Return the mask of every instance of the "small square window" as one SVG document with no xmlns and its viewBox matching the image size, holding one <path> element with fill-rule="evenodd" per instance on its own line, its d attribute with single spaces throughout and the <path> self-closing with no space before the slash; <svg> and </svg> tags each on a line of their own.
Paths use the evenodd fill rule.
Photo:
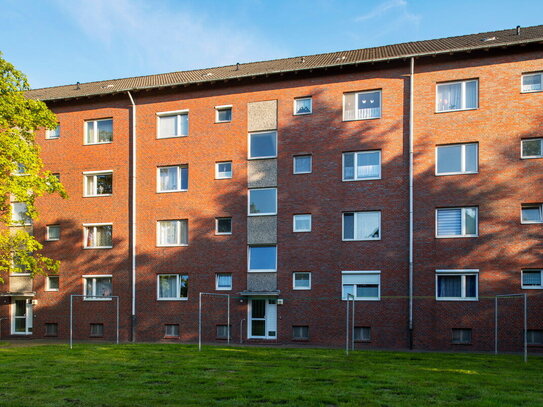
<svg viewBox="0 0 543 407">
<path fill-rule="evenodd" d="M 90 326 L 90 336 L 93 337 L 103 337 L 104 335 L 104 325 L 101 323 L 91 323 Z"/>
<path fill-rule="evenodd" d="M 46 291 L 59 291 L 59 276 L 47 276 L 46 279 Z"/>
<path fill-rule="evenodd" d="M 50 129 L 46 130 L 46 139 L 56 139 L 60 138 L 60 124 L 58 124 L 55 129 Z"/>
<path fill-rule="evenodd" d="M 461 328 L 453 328 L 452 331 L 452 343 L 455 344 L 471 344 L 472 338 L 472 329 Z"/>
<path fill-rule="evenodd" d="M 529 139 L 521 140 L 521 158 L 525 159 L 536 158 L 543 158 L 543 138 L 539 139 Z"/>
<path fill-rule="evenodd" d="M 540 73 L 534 73 L 526 74 L 522 75 L 522 92 L 525 93 L 535 92 L 539 92 L 543 90 L 543 82 L 542 78 L 543 74 L 539 72 Z"/>
<path fill-rule="evenodd" d="M 311 114 L 312 112 L 312 98 L 310 97 L 306 97 L 304 98 L 300 98 L 294 99 L 294 115 L 304 115 Z"/>
<path fill-rule="evenodd" d="M 308 340 L 309 338 L 309 327 L 307 326 L 293 326 L 293 339 L 296 340 Z"/>
<path fill-rule="evenodd" d="M 102 119 L 100 120 L 85 121 L 85 144 L 94 144 L 111 143 L 113 136 L 113 119 Z"/>
<path fill-rule="evenodd" d="M 55 337 L 58 336 L 58 323 L 45 323 L 45 336 L 51 337 Z"/>
<path fill-rule="evenodd" d="M 355 327 L 354 330 L 354 340 L 360 342 L 367 342 L 371 341 L 371 328 L 369 327 Z"/>
<path fill-rule="evenodd" d="M 522 271 L 522 289 L 543 289 L 543 270 L 537 269 L 526 269 Z"/>
<path fill-rule="evenodd" d="M 165 324 L 165 338 L 178 338 L 179 336 L 179 324 Z"/>
<path fill-rule="evenodd" d="M 230 217 L 226 217 L 224 218 L 216 218 L 216 227 L 215 234 L 218 235 L 228 235 L 232 234 L 232 218 Z"/>
<path fill-rule="evenodd" d="M 521 209 L 521 221 L 523 224 L 538 223 L 543 223 L 543 204 L 522 204 Z"/>
<path fill-rule="evenodd" d="M 311 173 L 312 171 L 312 156 L 310 155 L 301 155 L 297 156 L 293 156 L 293 173 L 296 174 L 304 174 Z"/>
<path fill-rule="evenodd" d="M 231 326 L 223 325 L 217 325 L 216 328 L 216 338 L 219 339 L 228 339 L 228 337 L 232 338 L 231 335 Z"/>
<path fill-rule="evenodd" d="M 296 290 L 310 290 L 311 288 L 311 273 L 309 272 L 294 272 L 293 275 L 293 289 Z"/>
<path fill-rule="evenodd" d="M 60 225 L 48 225 L 46 228 L 46 234 L 47 232 L 46 239 L 48 241 L 55 241 L 60 240 Z"/>
<path fill-rule="evenodd" d="M 543 345 L 543 330 L 534 330 L 528 329 L 527 332 L 527 344 L 530 345 Z"/>
<path fill-rule="evenodd" d="M 311 232 L 312 224 L 312 218 L 311 214 L 301 214 L 299 215 L 294 215 L 293 218 L 293 231 L 296 232 Z"/>
<path fill-rule="evenodd" d="M 232 288 L 232 274 L 230 273 L 217 273 L 216 276 L 216 290 L 231 290 Z"/>
<path fill-rule="evenodd" d="M 215 106 L 216 112 L 216 123 L 220 123 L 231 122 L 232 120 L 232 106 L 217 106 L 216 108 Z"/>
<path fill-rule="evenodd" d="M 260 189 L 250 189 L 248 196 L 248 212 L 249 216 L 277 215 L 277 188 L 262 188 Z"/>
<path fill-rule="evenodd" d="M 228 161 L 229 162 L 217 162 L 216 165 L 215 178 L 218 179 L 228 179 L 232 178 L 232 162 Z"/>
</svg>

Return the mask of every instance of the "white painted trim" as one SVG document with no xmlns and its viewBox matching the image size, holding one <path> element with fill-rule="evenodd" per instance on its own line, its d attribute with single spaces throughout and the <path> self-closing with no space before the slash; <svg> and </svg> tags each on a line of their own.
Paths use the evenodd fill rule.
<svg viewBox="0 0 543 407">
<path fill-rule="evenodd" d="M 307 233 L 312 231 L 312 214 L 294 214 L 293 217 L 293 232 L 298 233 Z M 296 217 L 300 217 L 298 216 L 308 216 L 309 218 L 309 227 L 308 231 L 307 229 L 297 230 L 296 227 Z"/>
<path fill-rule="evenodd" d="M 83 249 L 109 249 L 113 248 L 113 245 L 109 246 L 87 246 L 86 244 L 87 242 L 88 228 L 92 227 L 107 226 L 111 226 L 112 228 L 112 244 L 113 242 L 113 224 L 111 223 L 90 223 L 88 224 L 83 224 Z"/>
<path fill-rule="evenodd" d="M 156 221 L 156 247 L 179 247 L 188 246 L 188 238 L 189 234 L 188 225 L 188 219 L 164 219 Z M 162 222 L 177 222 L 178 224 L 177 236 L 176 240 L 180 243 L 170 244 L 166 244 L 160 243 L 160 234 L 161 236 L 160 223 Z M 181 224 L 184 220 L 186 222 L 187 234 L 187 243 L 181 243 L 182 238 L 181 231 Z"/>
<path fill-rule="evenodd" d="M 479 109 L 479 78 L 475 79 L 471 79 L 455 81 L 444 82 L 436 83 L 435 92 L 435 113 L 443 113 L 459 111 L 475 110 Z M 476 107 L 472 108 L 465 108 L 446 110 L 438 110 L 438 88 L 442 85 L 446 85 L 461 84 L 461 102 L 462 106 L 466 106 L 466 84 L 470 82 L 476 82 Z"/>
<path fill-rule="evenodd" d="M 475 174 L 479 173 L 479 142 L 470 142 L 468 143 L 457 143 L 442 145 L 436 145 L 435 150 L 435 176 L 460 175 L 464 175 Z M 461 167 L 463 170 L 459 172 L 438 173 L 438 166 L 439 162 L 438 157 L 438 149 L 443 147 L 444 148 L 451 147 L 454 146 L 461 146 Z M 476 163 L 477 171 L 466 171 L 466 146 L 472 144 L 476 145 L 477 153 L 477 159 Z"/>
<path fill-rule="evenodd" d="M 293 115 L 296 116 L 311 115 L 313 112 L 312 100 L 312 96 L 307 96 L 305 97 L 297 97 L 293 99 Z M 300 100 L 306 100 L 309 99 L 310 101 L 310 110 L 309 112 L 299 113 L 296 112 L 296 102 Z"/>
<path fill-rule="evenodd" d="M 215 273 L 215 290 L 220 291 L 231 291 L 233 288 L 233 278 L 232 273 Z M 219 277 L 218 279 L 219 274 L 230 275 L 230 286 L 228 287 L 229 288 L 219 287 L 218 283 Z"/>
<path fill-rule="evenodd" d="M 188 299 L 188 289 L 187 292 L 187 297 L 169 297 L 161 298 L 160 295 L 160 286 L 159 282 L 160 280 L 160 276 L 176 276 L 176 286 L 178 290 L 180 286 L 180 280 L 182 276 L 186 276 L 188 281 L 189 277 L 189 276 L 184 274 L 172 273 L 162 273 L 160 274 L 156 274 L 156 297 L 157 301 L 187 301 Z"/>
<path fill-rule="evenodd" d="M 311 290 L 312 282 L 312 272 L 300 271 L 298 272 L 293 272 L 292 275 L 292 289 L 295 290 L 302 290 L 300 291 L 307 290 Z M 297 287 L 296 284 L 295 275 L 297 274 L 308 274 L 309 276 L 309 286 L 307 287 Z"/>
<path fill-rule="evenodd" d="M 189 175 L 188 164 L 178 164 L 180 165 L 175 165 L 157 166 L 156 179 L 156 192 L 159 193 L 184 192 L 188 191 L 188 184 L 189 178 L 188 180 Z M 179 189 L 173 190 L 160 190 L 160 170 L 166 168 L 177 168 L 177 173 L 178 183 Z M 187 189 L 181 189 L 182 180 L 181 171 L 183 167 L 187 167 Z"/>
<path fill-rule="evenodd" d="M 44 291 L 51 292 L 58 292 L 60 289 L 60 279 L 58 275 L 54 275 L 52 276 L 46 276 L 46 282 Z M 58 279 L 59 283 L 59 288 L 53 289 L 50 288 L 50 281 L 51 277 L 56 278 Z"/>
<path fill-rule="evenodd" d="M 113 279 L 111 274 L 98 274 L 96 275 L 82 275 L 83 293 L 83 301 L 111 301 L 113 297 L 109 296 L 102 298 L 98 296 L 94 295 L 88 295 L 86 288 L 86 279 L 107 278 L 111 278 L 111 290 L 113 293 Z M 96 288 L 96 281 L 93 281 L 93 292 Z"/>
<path fill-rule="evenodd" d="M 105 144 L 109 144 L 113 142 L 114 124 L 113 116 L 108 118 L 96 119 L 84 120 L 84 124 L 83 122 L 84 128 L 84 141 L 83 145 L 92 145 Z M 95 141 L 98 137 L 97 126 L 97 122 L 102 121 L 107 121 L 109 120 L 113 121 L 112 122 L 112 139 L 111 141 L 101 142 L 96 142 L 96 141 L 88 143 L 87 140 L 88 133 L 87 132 L 87 123 L 92 122 L 94 123 L 93 126 L 94 133 L 95 137 Z"/>
<path fill-rule="evenodd" d="M 293 174 L 299 175 L 300 174 L 308 174 L 312 173 L 312 169 L 313 159 L 312 161 L 313 155 L 311 154 L 296 154 L 298 155 L 293 155 Z M 308 171 L 296 171 L 296 158 L 300 158 L 298 157 L 309 157 L 310 159 L 310 170 Z"/>
<path fill-rule="evenodd" d="M 378 297 L 356 297 L 356 292 L 353 292 L 354 300 L 357 301 L 381 301 L 381 288 L 382 284 L 381 277 L 381 270 L 374 271 L 370 271 L 366 270 L 367 271 L 341 271 L 342 276 L 341 285 L 341 297 L 342 301 L 347 301 L 351 298 L 343 298 L 343 285 L 344 287 L 343 279 L 343 275 L 379 275 L 378 292 Z"/>
<path fill-rule="evenodd" d="M 442 270 L 436 270 L 435 275 L 435 295 L 436 301 L 479 301 L 479 269 L 454 269 L 446 270 L 440 269 Z M 438 278 L 441 276 L 452 276 L 461 277 L 461 297 L 439 297 L 438 286 Z M 466 283 L 466 276 L 476 276 L 475 289 L 475 297 L 466 297 L 467 286 Z"/>
<path fill-rule="evenodd" d="M 215 123 L 229 123 L 233 121 L 233 106 L 231 105 L 224 105 L 222 106 L 215 106 Z M 229 109 L 231 113 L 231 117 L 230 120 L 219 120 L 218 115 L 219 117 L 219 111 L 223 110 L 227 110 Z"/>
<path fill-rule="evenodd" d="M 217 161 L 219 162 L 215 162 L 215 178 L 216 180 L 231 179 L 233 178 L 233 165 L 232 161 Z M 219 164 L 226 164 L 229 163 L 230 165 L 230 176 L 219 176 L 219 174 L 218 167 L 219 169 Z"/>
<path fill-rule="evenodd" d="M 173 111 L 165 112 L 156 112 L 156 139 L 168 139 L 175 138 L 188 137 L 190 130 L 189 109 L 182 110 Z M 186 114 L 187 118 L 187 134 L 185 135 L 181 134 L 181 123 L 179 119 L 180 118 L 176 119 L 176 130 L 177 134 L 172 136 L 160 136 L 160 118 L 162 117 L 177 116 L 181 116 Z"/>
<path fill-rule="evenodd" d="M 543 72 L 527 72 L 529 73 L 525 73 L 521 74 L 520 81 L 521 94 L 536 93 L 543 92 Z M 523 90 L 523 80 L 525 76 L 536 76 L 534 75 L 538 75 L 540 76 L 540 80 L 542 84 L 542 89 L 538 90 L 527 91 Z"/>
<path fill-rule="evenodd" d="M 88 186 L 87 179 L 91 175 L 94 179 L 94 186 L 97 187 L 96 176 L 101 175 L 111 175 L 112 177 L 112 190 L 113 188 L 113 170 L 105 170 L 103 171 L 89 171 L 83 172 L 84 177 L 83 178 L 83 197 L 95 197 L 112 196 L 112 194 L 89 194 L 89 191 L 87 189 L 87 184 Z"/>
<path fill-rule="evenodd" d="M 521 204 L 520 215 L 521 224 L 539 224 L 543 223 L 543 204 L 541 203 L 536 203 L 532 204 Z M 527 206 L 531 206 L 535 208 L 536 206 L 539 207 L 540 219 L 539 221 L 524 221 L 522 212 L 525 206 L 526 208 Z"/>
<path fill-rule="evenodd" d="M 370 210 L 366 211 L 350 211 L 342 212 L 341 217 L 342 215 L 342 241 L 346 242 L 361 241 L 378 241 L 382 239 L 382 221 L 381 210 Z M 344 215 L 350 213 L 354 214 L 354 220 L 353 224 L 355 235 L 357 228 L 357 218 L 356 213 L 379 213 L 379 238 L 359 239 L 354 238 L 352 239 L 344 239 Z"/>
<path fill-rule="evenodd" d="M 171 111 L 159 112 L 155 112 L 156 116 L 171 116 L 176 115 L 189 113 L 189 109 L 181 109 L 179 110 Z"/>
<path fill-rule="evenodd" d="M 444 207 L 436 208 L 435 213 L 435 238 L 441 239 L 444 238 L 468 238 L 479 237 L 479 215 L 478 206 L 467 206 L 465 207 Z M 438 235 L 438 210 L 450 210 L 453 209 L 461 209 L 461 235 Z M 465 234 L 465 227 L 466 229 L 465 220 L 465 208 L 476 208 L 476 234 Z"/>
<path fill-rule="evenodd" d="M 543 158 L 543 138 L 530 138 L 526 139 L 521 139 L 521 145 L 520 149 L 521 159 L 530 159 Z M 526 141 L 530 141 L 532 140 L 539 140 L 540 142 L 541 150 L 542 154 L 541 155 L 533 156 L 524 156 L 523 153 L 523 143 Z"/>
<path fill-rule="evenodd" d="M 278 131 L 276 130 L 270 130 L 266 131 L 250 132 L 248 134 L 248 160 L 255 160 L 264 159 L 277 158 L 278 154 L 279 143 L 278 136 Z M 270 156 L 252 157 L 251 156 L 251 135 L 261 134 L 265 134 L 268 133 L 275 133 L 275 154 Z"/>
<path fill-rule="evenodd" d="M 381 270 L 360 270 L 358 271 L 341 271 L 341 274 L 381 274 Z"/>
<path fill-rule="evenodd" d="M 365 181 L 380 180 L 382 177 L 382 150 L 364 150 L 362 151 L 350 151 L 342 153 L 342 182 Z M 358 159 L 357 154 L 362 153 L 374 153 L 379 152 L 379 176 L 375 177 L 363 178 L 357 178 L 356 172 Z M 345 179 L 345 154 L 354 154 L 354 179 Z"/>
<path fill-rule="evenodd" d="M 61 228 L 59 224 L 53 224 L 51 225 L 46 225 L 46 241 L 58 241 L 60 240 Z M 53 227 L 58 227 L 59 231 L 59 237 L 57 238 L 50 238 L 49 233 L 50 235 L 50 228 Z"/>
<path fill-rule="evenodd" d="M 533 268 L 535 269 L 522 269 L 521 272 L 521 289 L 525 289 L 532 290 L 530 289 L 542 290 L 543 288 L 543 269 L 539 269 Z M 523 276 L 525 271 L 528 272 L 535 272 L 539 271 L 540 275 L 541 283 L 541 285 L 537 286 L 525 286 L 524 284 L 524 280 Z"/>
<path fill-rule="evenodd" d="M 247 210 L 248 216 L 272 216 L 277 215 L 278 211 L 278 198 L 277 189 L 276 187 L 273 187 L 269 188 L 252 188 L 248 189 L 247 200 Z M 263 213 L 251 213 L 250 210 L 251 194 L 253 191 L 257 191 L 258 190 L 274 190 L 275 192 L 275 212 Z"/>
</svg>

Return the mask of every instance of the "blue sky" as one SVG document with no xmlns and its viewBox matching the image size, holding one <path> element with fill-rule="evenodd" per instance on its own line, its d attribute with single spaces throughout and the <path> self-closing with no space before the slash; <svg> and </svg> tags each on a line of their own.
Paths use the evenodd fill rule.
<svg viewBox="0 0 543 407">
<path fill-rule="evenodd" d="M 196 1 L 158 0 L 0 0 L 0 50 L 6 58 L 27 74 L 33 88 L 201 68 L 278 58 L 377 46 L 402 42 L 436 38 L 524 26 L 543 24 L 543 0 L 456 0 L 452 1 L 438 0 L 274 0 L 200 0 Z"/>
</svg>

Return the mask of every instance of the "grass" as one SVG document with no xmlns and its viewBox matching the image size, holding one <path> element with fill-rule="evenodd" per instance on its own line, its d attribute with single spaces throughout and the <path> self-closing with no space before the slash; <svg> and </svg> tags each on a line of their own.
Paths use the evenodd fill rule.
<svg viewBox="0 0 543 407">
<path fill-rule="evenodd" d="M 0 346 L 0 403 L 1 407 L 50 406 L 124 406 L 128 407 L 177 406 L 321 406 L 325 407 L 344 406 L 541 406 L 543 402 L 543 357 L 533 357 L 526 366 L 519 355 L 446 354 L 357 351 L 346 357 L 341 350 L 216 347 L 206 346 L 200 354 L 193 345 L 130 344 L 126 345 L 75 345 L 73 351 L 64 345 L 14 346 L 4 342 Z"/>
</svg>

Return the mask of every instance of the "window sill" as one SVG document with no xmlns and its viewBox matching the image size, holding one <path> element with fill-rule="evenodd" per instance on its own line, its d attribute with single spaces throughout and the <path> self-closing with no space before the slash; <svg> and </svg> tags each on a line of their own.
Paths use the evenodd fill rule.
<svg viewBox="0 0 543 407">
<path fill-rule="evenodd" d="M 273 156 L 254 157 L 248 157 L 248 160 L 254 160 L 271 159 L 276 159 L 277 157 L 277 155 L 273 155 Z"/>
<path fill-rule="evenodd" d="M 470 235 L 448 236 L 435 236 L 436 239 L 449 239 L 466 238 L 474 238 L 479 237 L 478 233 L 477 235 Z"/>
<path fill-rule="evenodd" d="M 435 110 L 435 114 L 450 113 L 456 112 L 469 111 L 478 110 L 479 108 L 480 107 L 476 107 L 474 108 L 458 109 L 439 111 Z"/>
<path fill-rule="evenodd" d="M 477 171 L 475 172 L 461 172 L 443 173 L 435 173 L 435 176 L 442 176 L 459 175 L 472 175 L 480 173 Z"/>
<path fill-rule="evenodd" d="M 380 301 L 380 298 L 354 298 L 355 301 Z M 352 298 L 346 299 L 347 298 L 342 298 L 342 301 L 353 301 L 353 299 Z"/>
<path fill-rule="evenodd" d="M 251 217 L 260 216 L 277 216 L 277 212 L 273 213 L 259 213 L 253 214 L 249 213 L 247 216 Z"/>
<path fill-rule="evenodd" d="M 305 172 L 293 172 L 293 175 L 299 175 L 310 174 L 313 172 L 311 171 L 307 171 Z"/>
<path fill-rule="evenodd" d="M 215 235 L 218 236 L 227 236 L 232 235 L 232 232 L 226 233 L 217 233 L 216 231 Z"/>
<path fill-rule="evenodd" d="M 218 124 L 230 123 L 233 121 L 231 120 L 226 120 L 224 121 L 216 121 L 213 123 Z"/>
<path fill-rule="evenodd" d="M 380 119 L 383 117 L 381 116 L 377 117 L 368 118 L 354 119 L 344 119 L 341 121 L 345 122 L 362 121 L 371 120 L 375 120 Z"/>
<path fill-rule="evenodd" d="M 217 286 L 215 290 L 218 291 L 232 291 L 232 287 L 226 288 L 219 288 Z"/>
<path fill-rule="evenodd" d="M 59 289 L 46 289 L 43 291 L 48 292 L 59 292 Z"/>
<path fill-rule="evenodd" d="M 377 238 L 373 239 L 342 239 L 343 242 L 357 242 L 374 241 L 379 241 L 382 239 L 380 238 Z"/>
<path fill-rule="evenodd" d="M 157 136 L 156 138 L 157 140 L 164 139 L 170 139 L 179 138 L 188 137 L 188 135 L 175 135 L 173 136 L 167 136 L 163 137 Z"/>
<path fill-rule="evenodd" d="M 532 91 L 528 90 L 527 91 L 521 90 L 521 92 L 519 93 L 524 94 L 535 93 L 539 93 L 543 92 L 543 89 L 539 90 L 530 90 Z"/>
<path fill-rule="evenodd" d="M 181 189 L 179 190 L 174 190 L 158 191 L 157 189 L 156 193 L 167 193 L 184 192 L 188 192 L 188 189 Z"/>
<path fill-rule="evenodd" d="M 189 245 L 187 244 L 176 244 L 162 245 L 158 245 L 157 243 L 156 247 L 186 247 Z"/>
<path fill-rule="evenodd" d="M 51 242 L 58 241 L 61 239 L 45 239 L 46 242 Z"/>
<path fill-rule="evenodd" d="M 184 297 L 186 298 L 157 298 L 157 301 L 187 301 L 188 299 L 188 297 Z"/>
<path fill-rule="evenodd" d="M 293 290 L 300 291 L 310 291 L 311 289 L 311 287 L 305 288 L 306 287 L 302 288 L 293 287 Z"/>
<path fill-rule="evenodd" d="M 215 180 L 219 180 L 232 179 L 232 176 L 228 177 L 215 177 Z"/>
<path fill-rule="evenodd" d="M 477 302 L 480 300 L 477 298 L 460 298 L 450 297 L 452 298 L 447 297 L 441 298 L 437 297 L 436 300 L 437 301 L 445 301 L 445 302 L 449 301 L 454 302 L 458 301 L 469 302 Z"/>
<path fill-rule="evenodd" d="M 543 221 L 535 221 L 531 222 L 521 221 L 521 224 L 529 225 L 532 224 L 543 224 Z"/>
<path fill-rule="evenodd" d="M 293 230 L 293 233 L 309 233 L 312 231 L 310 230 Z"/>
<path fill-rule="evenodd" d="M 112 196 L 112 194 L 98 194 L 94 195 L 83 195 L 84 198 L 88 198 L 101 197 L 105 197 Z"/>
<path fill-rule="evenodd" d="M 13 332 L 10 334 L 14 335 L 18 335 L 27 336 L 32 335 L 32 332 Z"/>
<path fill-rule="evenodd" d="M 370 178 L 356 179 L 342 179 L 342 182 L 349 182 L 366 181 L 380 180 L 382 179 L 380 175 L 379 177 Z"/>
<path fill-rule="evenodd" d="M 278 271 L 275 269 L 257 270 L 252 270 L 250 269 L 249 268 L 248 273 L 275 273 Z"/>
<path fill-rule="evenodd" d="M 521 289 L 536 290 L 542 290 L 543 288 L 543 286 L 522 286 Z"/>
<path fill-rule="evenodd" d="M 108 142 L 104 142 L 88 143 L 84 143 L 85 146 L 92 145 L 97 145 L 110 144 L 113 142 L 111 141 L 106 141 Z"/>
<path fill-rule="evenodd" d="M 45 137 L 45 140 L 56 140 L 60 139 L 60 137 Z"/>
<path fill-rule="evenodd" d="M 112 301 L 112 298 L 95 298 L 83 297 L 83 301 Z"/>
<path fill-rule="evenodd" d="M 293 116 L 306 116 L 311 115 L 313 114 L 312 110 L 311 112 L 301 113 L 293 113 Z"/>
<path fill-rule="evenodd" d="M 84 250 L 93 250 L 97 249 L 95 250 L 111 249 L 114 247 L 112 246 L 105 246 L 103 247 L 83 247 Z"/>
<path fill-rule="evenodd" d="M 521 159 L 523 160 L 534 159 L 539 159 L 543 158 L 543 156 L 532 156 L 522 157 L 521 155 Z"/>
</svg>

